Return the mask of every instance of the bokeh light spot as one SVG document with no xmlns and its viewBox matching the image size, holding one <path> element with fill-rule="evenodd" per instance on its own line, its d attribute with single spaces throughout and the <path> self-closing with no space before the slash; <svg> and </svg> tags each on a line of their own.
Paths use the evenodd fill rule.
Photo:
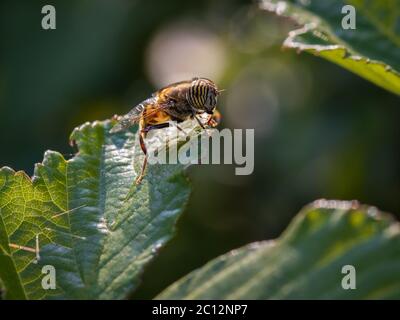
<svg viewBox="0 0 400 320">
<path fill-rule="evenodd" d="M 182 22 L 168 26 L 155 35 L 150 44 L 147 50 L 147 59 L 146 63 L 148 75 L 155 86 L 160 87 L 178 81 L 189 79 L 197 76 L 210 78 L 214 81 L 218 81 L 221 76 L 225 66 L 226 56 L 224 44 L 215 34 L 205 28 L 200 26 L 195 23 Z"/>
</svg>

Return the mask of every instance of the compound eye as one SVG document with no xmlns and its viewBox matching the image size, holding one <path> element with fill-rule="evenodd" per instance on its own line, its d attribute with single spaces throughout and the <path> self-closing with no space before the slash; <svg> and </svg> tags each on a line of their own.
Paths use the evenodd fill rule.
<svg viewBox="0 0 400 320">
<path fill-rule="evenodd" d="M 208 96 L 205 106 L 206 112 L 210 114 L 212 114 L 215 108 L 216 104 L 215 97 L 211 95 L 209 96 Z"/>
<path fill-rule="evenodd" d="M 216 106 L 217 102 L 217 97 L 215 95 L 211 95 L 209 98 L 209 106 L 213 108 Z"/>
<path fill-rule="evenodd" d="M 206 107 L 208 108 L 212 108 L 213 106 L 213 97 L 211 96 L 209 96 L 206 103 Z"/>
</svg>

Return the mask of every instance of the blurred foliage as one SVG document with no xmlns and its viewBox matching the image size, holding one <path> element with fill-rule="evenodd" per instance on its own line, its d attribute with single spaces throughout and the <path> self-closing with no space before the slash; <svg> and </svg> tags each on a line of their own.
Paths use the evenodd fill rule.
<svg viewBox="0 0 400 320">
<path fill-rule="evenodd" d="M 339 0 L 323 1 L 305 1 L 291 0 L 287 1 L 273 0 L 262 0 L 259 7 L 282 16 L 292 18 L 303 26 L 290 33 L 284 44 L 285 47 L 308 52 L 323 57 L 344 67 L 388 90 L 400 95 L 400 46 L 399 21 L 400 3 L 396 0 L 386 0 L 370 1 L 366 0 L 346 1 Z M 344 29 L 342 23 L 350 20 L 351 14 L 355 29 Z M 354 11 L 350 13 L 346 7 L 347 3 L 351 5 Z M 342 13 L 342 7 L 346 10 Z"/>
<path fill-rule="evenodd" d="M 145 272 L 143 284 L 131 298 L 151 298 L 176 280 L 220 254 L 248 243 L 277 237 L 300 207 L 318 198 L 357 199 L 364 203 L 372 203 L 385 211 L 400 214 L 400 159 L 399 98 L 324 60 L 289 51 L 282 52 L 281 45 L 288 32 L 294 28 L 291 22 L 260 11 L 256 3 L 249 1 L 143 1 L 118 1 L 92 0 L 52 1 L 57 10 L 57 30 L 47 31 L 41 29 L 41 7 L 48 2 L 3 0 L 0 4 L 0 136 L 2 148 L 0 164 L 33 173 L 32 163 L 42 161 L 43 152 L 49 148 L 67 154 L 74 152 L 65 143 L 72 128 L 86 121 L 109 118 L 114 114 L 127 112 L 130 107 L 148 96 L 163 82 L 152 65 L 151 56 L 166 68 L 174 64 L 162 57 L 173 57 L 170 47 L 153 52 L 155 38 L 167 30 L 179 30 L 191 38 L 197 36 L 191 30 L 203 30 L 216 38 L 224 53 L 219 56 L 224 65 L 214 79 L 225 90 L 218 105 L 224 117 L 222 128 L 256 128 L 255 171 L 252 176 L 235 176 L 233 165 L 195 166 L 190 168 L 193 190 L 186 212 L 178 224 L 178 233 Z M 179 51 L 191 65 L 206 68 L 212 57 L 191 59 L 192 55 L 183 44 Z"/>
</svg>

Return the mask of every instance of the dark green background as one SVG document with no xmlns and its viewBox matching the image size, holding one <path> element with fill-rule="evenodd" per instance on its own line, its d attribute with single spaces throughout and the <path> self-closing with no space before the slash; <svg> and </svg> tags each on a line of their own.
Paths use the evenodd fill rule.
<svg viewBox="0 0 400 320">
<path fill-rule="evenodd" d="M 296 212 L 304 205 L 318 198 L 356 199 L 396 214 L 400 214 L 400 132 L 399 125 L 400 113 L 399 98 L 348 72 L 317 57 L 281 50 L 281 44 L 293 24 L 257 10 L 255 3 L 244 1 L 61 1 L 1 1 L 0 5 L 0 166 L 9 166 L 32 174 L 34 163 L 41 161 L 44 151 L 50 148 L 69 155 L 73 151 L 68 145 L 68 137 L 74 127 L 84 122 L 109 118 L 116 113 L 123 113 L 157 89 L 149 77 L 146 61 L 152 39 L 170 25 L 183 21 L 188 28 L 191 24 L 214 34 L 226 51 L 223 74 L 216 80 L 219 86 L 226 89 L 219 104 L 224 120 L 221 127 L 234 128 L 256 128 L 255 169 L 252 176 L 235 176 L 233 165 L 193 166 L 189 171 L 193 186 L 193 193 L 185 214 L 179 222 L 176 236 L 146 271 L 141 287 L 132 298 L 151 298 L 172 282 L 218 255 L 250 242 L 273 238 L 279 235 Z M 57 9 L 57 29 L 52 31 L 41 30 L 41 6 L 52 3 Z M 244 103 L 232 110 L 229 102 L 239 98 Z"/>
</svg>

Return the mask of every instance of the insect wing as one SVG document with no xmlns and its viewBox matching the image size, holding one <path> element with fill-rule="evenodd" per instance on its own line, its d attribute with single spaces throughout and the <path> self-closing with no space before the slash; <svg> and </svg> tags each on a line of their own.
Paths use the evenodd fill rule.
<svg viewBox="0 0 400 320">
<path fill-rule="evenodd" d="M 141 103 L 133 108 L 132 110 L 123 116 L 122 117 L 119 121 L 110 131 L 110 133 L 116 133 L 127 129 L 134 124 L 137 123 L 140 118 L 140 116 L 144 109 L 145 108 L 144 103 Z"/>
<path fill-rule="evenodd" d="M 119 121 L 110 131 L 110 133 L 116 133 L 127 129 L 136 123 L 138 123 L 142 118 L 146 118 L 158 112 L 159 111 L 170 107 L 170 103 L 158 104 L 156 99 L 158 98 L 154 97 L 146 100 L 141 103 L 135 107 L 128 113 L 122 117 Z M 144 115 L 143 114 L 146 109 L 149 105 L 153 105 L 152 110 Z"/>
</svg>

